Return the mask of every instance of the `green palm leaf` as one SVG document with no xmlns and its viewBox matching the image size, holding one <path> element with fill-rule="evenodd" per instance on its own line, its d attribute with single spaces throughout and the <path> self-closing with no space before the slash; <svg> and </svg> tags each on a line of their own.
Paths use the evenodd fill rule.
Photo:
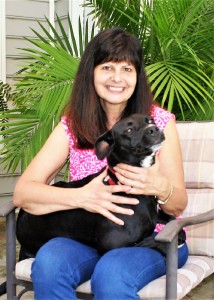
<svg viewBox="0 0 214 300">
<path fill-rule="evenodd" d="M 86 19 L 86 25 L 83 33 L 83 25 L 79 22 L 79 46 L 77 47 L 76 37 L 74 36 L 71 21 L 68 16 L 68 23 L 71 35 L 70 40 L 64 29 L 60 20 L 57 15 L 57 20 L 59 25 L 60 33 L 55 30 L 47 19 L 46 20 L 53 32 L 52 37 L 42 24 L 38 22 L 43 32 L 42 35 L 33 30 L 37 37 L 37 40 L 33 39 L 25 39 L 34 47 L 30 47 L 21 49 L 26 57 L 28 58 L 24 60 L 24 64 L 18 74 L 20 80 L 16 85 L 16 96 L 13 102 L 14 109 L 0 113 L 0 121 L 6 118 L 9 120 L 7 128 L 3 128 L 3 121 L 0 125 L 3 129 L 0 134 L 6 137 L 0 142 L 2 145 L 0 162 L 7 171 L 15 172 L 17 166 L 21 164 L 21 170 L 23 171 L 42 146 L 53 129 L 60 119 L 62 111 L 71 93 L 73 81 L 79 62 L 79 57 L 94 33 L 94 24 L 90 33 L 88 27 L 88 22 Z"/>
<path fill-rule="evenodd" d="M 38 21 L 42 34 L 32 29 L 37 39 L 27 39 L 30 46 L 22 50 L 27 58 L 22 61 L 21 69 L 17 73 L 20 77 L 20 81 L 16 85 L 16 97 L 12 100 L 14 108 L 10 110 L 0 112 L 0 133 L 4 138 L 1 142 L 1 152 L 0 161 L 7 170 L 15 171 L 20 162 L 23 170 L 40 149 L 60 118 L 61 112 L 71 93 L 73 81 L 81 56 L 88 42 L 94 35 L 95 23 L 100 30 L 112 27 L 122 27 L 139 37 L 143 47 L 146 70 L 155 98 L 159 103 L 175 113 L 178 119 L 195 119 L 214 118 L 213 101 L 214 61 L 214 29 L 213 22 L 214 0 L 157 0 L 153 1 L 143 0 L 86 0 L 83 6 L 92 7 L 91 14 L 95 18 L 90 31 L 87 19 L 84 25 L 79 18 L 78 38 L 75 36 L 70 18 L 67 18 L 69 32 L 66 31 L 59 17 L 57 15 L 58 31 L 54 28 L 46 17 L 46 22 L 52 30 L 52 34 Z M 8 120 L 8 125 L 5 129 L 4 120 Z"/>
<path fill-rule="evenodd" d="M 94 8 L 93 12 L 101 29 L 118 26 L 126 29 L 138 36 L 142 43 L 144 50 L 144 60 L 146 65 L 146 69 L 155 98 L 159 103 L 175 113 L 179 119 L 186 119 L 190 117 L 194 118 L 198 115 L 205 114 L 207 109 L 213 111 L 213 79 L 211 76 L 213 71 L 214 55 L 214 29 L 213 22 L 214 0 L 160 0 L 150 1 L 146 0 L 140 1 L 116 0 L 107 1 L 103 0 L 87 0 L 86 5 Z"/>
</svg>

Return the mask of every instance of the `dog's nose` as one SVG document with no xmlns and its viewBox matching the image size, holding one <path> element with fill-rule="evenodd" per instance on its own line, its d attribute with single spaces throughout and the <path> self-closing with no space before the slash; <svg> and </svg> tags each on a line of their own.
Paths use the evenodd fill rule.
<svg viewBox="0 0 214 300">
<path fill-rule="evenodd" d="M 151 136 L 156 136 L 159 132 L 159 128 L 158 127 L 154 125 L 152 125 L 148 126 L 145 130 L 145 134 Z"/>
</svg>

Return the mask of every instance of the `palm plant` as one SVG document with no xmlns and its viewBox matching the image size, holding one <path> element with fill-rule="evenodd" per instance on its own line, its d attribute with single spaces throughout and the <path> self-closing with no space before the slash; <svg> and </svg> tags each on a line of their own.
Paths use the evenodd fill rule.
<svg viewBox="0 0 214 300">
<path fill-rule="evenodd" d="M 143 0 L 88 0 L 85 6 L 94 7 L 93 13 L 100 28 L 102 29 L 114 26 L 122 27 L 138 36 L 142 43 L 144 49 L 146 69 L 155 99 L 169 110 L 174 112 L 178 118 L 186 119 L 186 117 L 193 119 L 206 117 L 205 114 L 209 113 L 209 117 L 214 118 L 213 101 L 214 53 L 214 4 L 213 0 L 157 0 L 153 1 Z"/>
<path fill-rule="evenodd" d="M 47 18 L 46 20 L 55 36 L 53 38 L 42 24 L 38 22 L 44 34 L 43 36 L 33 30 L 39 40 L 29 39 L 26 38 L 33 47 L 22 49 L 27 57 L 27 63 L 18 73 L 22 79 L 16 85 L 16 96 L 13 100 L 13 109 L 5 111 L 0 115 L 1 120 L 5 119 L 9 119 L 8 128 L 2 130 L 2 134 L 7 135 L 1 142 L 4 146 L 1 152 L 0 163 L 8 170 L 15 171 L 21 162 L 21 171 L 23 171 L 42 146 L 53 129 L 60 119 L 61 112 L 67 101 L 71 92 L 73 80 L 79 63 L 79 60 L 85 47 L 94 34 L 94 26 L 92 26 L 91 33 L 89 33 L 88 24 L 86 20 L 85 31 L 83 35 L 83 27 L 79 19 L 79 45 L 77 44 L 70 18 L 67 19 L 69 24 L 71 43 L 65 31 L 59 18 L 57 16 L 57 21 L 61 32 L 58 34 Z M 3 128 L 3 121 L 0 125 Z"/>
<path fill-rule="evenodd" d="M 12 88 L 8 83 L 4 83 L 3 81 L 0 81 L 0 112 L 4 113 L 8 111 L 8 102 L 11 101 L 14 95 Z M 6 129 L 7 128 L 7 124 L 8 120 L 7 118 L 2 118 L 1 122 L 3 126 L 1 128 L 0 126 L 0 131 L 2 131 Z"/>
<path fill-rule="evenodd" d="M 62 109 L 67 101 L 72 88 L 72 83 L 78 66 L 79 60 L 85 47 L 94 34 L 94 25 L 101 30 L 107 28 L 119 26 L 138 36 L 142 43 L 147 74 L 156 100 L 163 106 L 174 112 L 178 119 L 214 118 L 213 105 L 214 49 L 214 32 L 213 19 L 214 4 L 213 0 L 90 0 L 86 0 L 84 6 L 93 8 L 90 14 L 94 16 L 94 23 L 90 32 L 87 20 L 84 27 L 79 19 L 79 35 L 77 39 L 74 34 L 70 18 L 67 19 L 70 32 L 70 39 L 67 35 L 58 16 L 57 20 L 60 30 L 58 34 L 47 19 L 47 22 L 52 30 L 54 37 L 38 22 L 43 32 L 42 36 L 33 30 L 38 40 L 27 39 L 32 46 L 21 50 L 28 56 L 23 67 L 19 72 L 21 79 L 16 85 L 17 96 L 13 101 L 13 109 L 0 113 L 0 119 L 5 118 L 9 120 L 7 128 L 0 132 L 6 138 L 0 142 L 4 144 L 0 161 L 7 170 L 15 171 L 20 161 L 22 172 L 42 146 L 55 125 L 59 120 Z M 75 41 L 79 39 L 79 46 Z"/>
</svg>

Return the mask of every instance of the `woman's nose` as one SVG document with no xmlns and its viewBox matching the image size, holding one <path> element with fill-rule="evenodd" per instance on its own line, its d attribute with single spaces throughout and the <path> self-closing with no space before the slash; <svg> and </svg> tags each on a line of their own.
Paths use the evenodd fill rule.
<svg viewBox="0 0 214 300">
<path fill-rule="evenodd" d="M 120 72 L 113 72 L 115 73 L 111 76 L 111 80 L 115 82 L 120 82 L 121 80 L 121 76 Z"/>
</svg>

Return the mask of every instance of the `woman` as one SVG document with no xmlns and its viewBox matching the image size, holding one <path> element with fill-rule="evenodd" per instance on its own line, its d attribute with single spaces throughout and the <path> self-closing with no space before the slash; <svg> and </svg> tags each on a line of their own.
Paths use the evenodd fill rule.
<svg viewBox="0 0 214 300">
<path fill-rule="evenodd" d="M 146 78 L 142 60 L 142 49 L 138 39 L 120 28 L 114 28 L 102 32 L 92 39 L 88 45 L 83 56 L 75 79 L 71 98 L 65 110 L 61 121 L 54 130 L 43 147 L 20 178 L 16 186 L 14 196 L 14 204 L 33 214 L 44 214 L 60 210 L 81 208 L 94 213 L 99 213 L 123 227 L 123 222 L 114 213 L 133 215 L 133 210 L 120 207 L 116 204 L 122 203 L 135 205 L 139 202 L 135 198 L 136 194 L 156 195 L 162 209 L 167 213 L 178 217 L 187 205 L 187 196 L 184 184 L 181 153 L 178 136 L 173 115 L 153 104 L 152 97 Z M 161 253 L 152 249 L 141 247 L 129 247 L 111 250 L 101 257 L 97 254 L 96 250 L 73 240 L 59 237 L 51 240 L 40 249 L 34 261 L 31 274 L 35 292 L 35 299 L 76 299 L 75 290 L 78 285 L 91 278 L 94 299 L 124 299 L 139 299 L 137 292 L 149 282 L 166 273 L 165 260 Z M 154 119 L 158 127 L 164 131 L 166 139 L 164 144 L 156 158 L 156 163 L 150 168 L 141 168 L 120 164 L 115 167 L 116 175 L 121 185 L 106 186 L 101 182 L 106 175 L 106 171 L 82 188 L 70 189 L 63 189 L 49 186 L 49 184 L 64 163 L 70 152 L 70 174 L 72 180 L 77 180 L 101 170 L 106 164 L 106 160 L 99 161 L 94 154 L 93 145 L 96 138 L 101 134 L 112 127 L 118 120 L 133 113 L 150 114 Z M 181 267 L 186 261 L 188 253 L 186 243 L 179 250 L 179 257 L 178 266 Z M 129 198 L 113 195 L 116 191 L 132 194 L 134 198 Z"/>
</svg>

